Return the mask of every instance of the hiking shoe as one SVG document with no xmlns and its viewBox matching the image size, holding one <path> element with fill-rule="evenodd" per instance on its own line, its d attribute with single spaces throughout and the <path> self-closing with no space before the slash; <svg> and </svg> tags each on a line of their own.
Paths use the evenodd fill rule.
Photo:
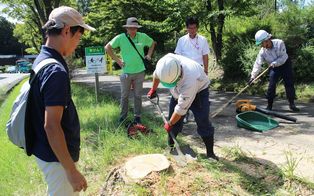
<svg viewBox="0 0 314 196">
<path fill-rule="evenodd" d="M 167 146 L 166 150 L 167 152 L 168 153 L 172 155 L 178 155 L 178 154 L 174 145 L 170 145 L 172 146 Z"/>
<path fill-rule="evenodd" d="M 270 104 L 268 104 L 266 108 L 266 110 L 272 110 L 272 105 Z"/>
<path fill-rule="evenodd" d="M 289 107 L 291 111 L 295 112 L 299 112 L 301 110 L 294 105 L 295 104 L 290 104 Z"/>
<path fill-rule="evenodd" d="M 208 155 L 207 154 L 207 158 L 211 161 L 219 161 L 219 158 L 213 153 Z"/>
</svg>

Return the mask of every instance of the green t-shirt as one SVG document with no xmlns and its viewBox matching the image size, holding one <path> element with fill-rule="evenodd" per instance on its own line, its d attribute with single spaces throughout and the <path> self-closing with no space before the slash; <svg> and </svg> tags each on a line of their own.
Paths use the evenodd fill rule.
<svg viewBox="0 0 314 196">
<path fill-rule="evenodd" d="M 123 60 L 124 62 L 123 72 L 126 73 L 138 73 L 144 71 L 145 69 L 143 62 L 141 58 L 127 38 L 125 33 L 121 33 L 115 37 L 110 41 L 110 45 L 114 48 L 120 48 L 120 52 Z M 140 54 L 144 57 L 144 47 L 146 46 L 150 47 L 153 43 L 153 39 L 148 36 L 147 34 L 139 32 L 137 32 L 135 37 L 133 39 L 131 38 Z"/>
</svg>

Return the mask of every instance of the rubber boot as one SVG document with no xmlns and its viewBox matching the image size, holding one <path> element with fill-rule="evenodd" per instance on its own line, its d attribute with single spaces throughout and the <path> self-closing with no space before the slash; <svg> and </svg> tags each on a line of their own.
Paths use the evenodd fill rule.
<svg viewBox="0 0 314 196">
<path fill-rule="evenodd" d="M 214 135 L 210 135 L 212 136 L 202 137 L 202 139 L 206 147 L 207 157 L 208 158 L 215 159 L 213 160 L 219 161 L 219 159 L 214 153 L 213 146 L 214 148 Z"/>
<path fill-rule="evenodd" d="M 301 110 L 295 106 L 294 99 L 289 99 L 289 107 L 291 111 L 295 112 L 299 112 Z"/>
<path fill-rule="evenodd" d="M 268 110 L 272 110 L 273 102 L 273 100 L 268 99 L 268 104 L 266 109 Z"/>
</svg>

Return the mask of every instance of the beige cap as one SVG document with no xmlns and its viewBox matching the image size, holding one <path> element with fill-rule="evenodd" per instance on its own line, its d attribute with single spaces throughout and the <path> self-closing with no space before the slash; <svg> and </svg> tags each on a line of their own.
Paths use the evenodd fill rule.
<svg viewBox="0 0 314 196">
<path fill-rule="evenodd" d="M 131 18 L 128 18 L 125 25 L 122 26 L 125 27 L 131 27 L 140 28 L 143 26 L 139 25 L 137 18 L 133 17 L 129 17 Z"/>
<path fill-rule="evenodd" d="M 65 25 L 69 25 L 70 27 L 75 26 L 80 26 L 87 30 L 91 31 L 95 31 L 96 29 L 84 23 L 82 15 L 76 10 L 70 7 L 64 6 L 63 6 L 53 9 L 49 16 L 49 20 L 47 22 L 43 27 L 45 29 L 59 28 L 63 28 Z"/>
</svg>

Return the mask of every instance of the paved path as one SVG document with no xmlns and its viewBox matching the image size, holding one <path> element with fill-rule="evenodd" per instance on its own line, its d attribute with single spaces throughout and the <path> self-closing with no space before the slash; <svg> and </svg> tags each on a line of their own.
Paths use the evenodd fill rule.
<svg viewBox="0 0 314 196">
<path fill-rule="evenodd" d="M 313 182 L 314 182 L 314 107 L 314 103 L 302 103 L 296 102 L 297 106 L 302 110 L 298 113 L 291 113 L 288 109 L 288 104 L 286 100 L 276 100 L 274 104 L 274 110 L 297 118 L 297 123 L 292 123 L 283 119 L 275 118 L 280 124 L 280 126 L 264 133 L 252 132 L 242 128 L 237 128 L 235 117 L 236 115 L 234 103 L 230 105 L 220 114 L 211 120 L 216 129 L 215 136 L 215 147 L 219 154 L 220 150 L 225 147 L 240 147 L 243 151 L 248 153 L 252 157 L 262 161 L 275 163 L 278 167 L 284 167 L 288 161 L 300 161 L 295 171 L 298 176 L 304 177 Z M 118 98 L 120 97 L 120 85 L 119 76 L 99 75 L 100 88 L 102 91 L 107 92 Z M 193 147 L 198 146 L 197 151 L 203 152 L 204 148 L 195 130 L 195 122 L 189 122 L 185 127 L 183 131 L 183 139 Z M 233 97 L 236 93 L 229 93 L 212 91 L 210 94 L 211 108 L 211 112 L 224 104 Z M 94 85 L 94 75 L 89 75 L 81 70 L 75 73 L 73 80 L 74 82 Z M 157 90 L 160 96 L 160 104 L 166 114 L 170 95 L 167 89 L 162 88 Z M 145 81 L 143 93 L 143 107 L 152 111 L 156 111 L 146 98 L 146 94 L 149 90 L 151 86 L 151 81 Z M 241 95 L 238 99 L 249 99 L 253 100 L 254 104 L 260 107 L 265 107 L 266 101 L 263 97 L 257 97 L 253 96 Z"/>
<path fill-rule="evenodd" d="M 0 94 L 5 94 L 12 88 L 22 80 L 28 76 L 28 74 L 24 74 L 16 73 L 18 74 L 8 73 L 1 73 L 0 76 Z"/>
</svg>

